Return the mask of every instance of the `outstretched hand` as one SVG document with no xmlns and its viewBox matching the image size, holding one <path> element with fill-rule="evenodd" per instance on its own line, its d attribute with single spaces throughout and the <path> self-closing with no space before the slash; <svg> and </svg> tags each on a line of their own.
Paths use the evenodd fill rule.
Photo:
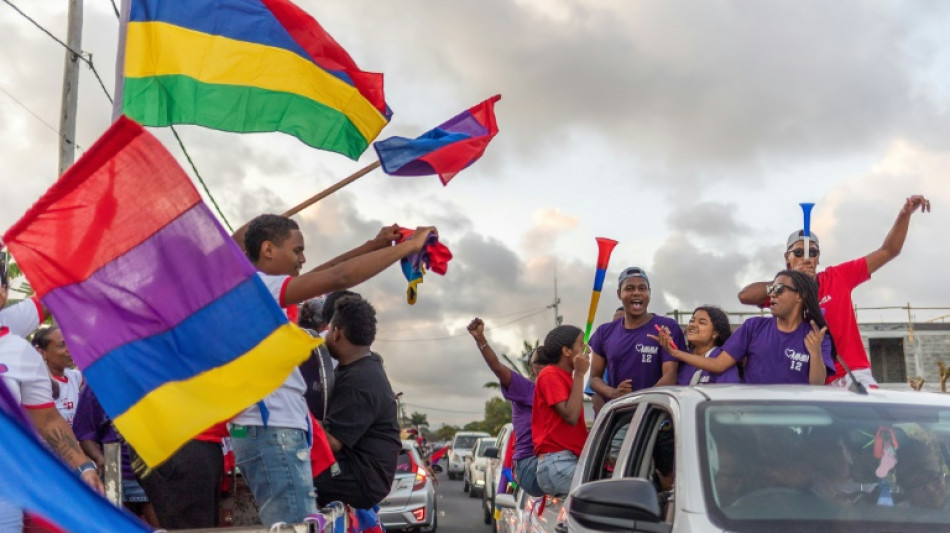
<svg viewBox="0 0 950 533">
<path fill-rule="evenodd" d="M 807 335 L 805 339 L 805 344 L 806 348 L 812 356 L 817 356 L 821 354 L 821 345 L 828 330 L 827 326 L 823 327 L 819 329 L 817 325 L 814 321 L 811 321 L 812 330 Z"/>
<path fill-rule="evenodd" d="M 665 326 L 657 327 L 658 335 L 648 334 L 647 336 L 658 343 L 661 348 L 672 356 L 677 349 L 671 337 L 670 330 Z"/>
<path fill-rule="evenodd" d="M 389 246 L 394 242 L 399 240 L 401 236 L 399 224 L 394 224 L 382 227 L 374 238 L 373 240 L 379 244 Z"/>
<path fill-rule="evenodd" d="M 477 340 L 484 338 L 484 331 L 485 327 L 484 323 L 481 319 L 476 317 L 468 324 L 467 329 L 470 334 Z"/>
<path fill-rule="evenodd" d="M 437 229 L 433 226 L 427 226 L 423 227 L 417 227 L 413 235 L 407 240 L 412 244 L 414 251 L 421 251 L 425 246 L 428 238 L 430 234 L 434 234 L 438 235 Z"/>
<path fill-rule="evenodd" d="M 901 212 L 903 214 L 911 214 L 919 208 L 923 212 L 930 212 L 931 208 L 930 201 L 921 195 L 914 195 L 907 198 Z"/>
</svg>

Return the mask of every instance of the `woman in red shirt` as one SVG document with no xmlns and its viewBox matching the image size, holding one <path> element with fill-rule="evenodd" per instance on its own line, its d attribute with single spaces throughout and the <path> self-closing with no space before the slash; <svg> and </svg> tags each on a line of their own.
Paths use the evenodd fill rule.
<svg viewBox="0 0 950 533">
<path fill-rule="evenodd" d="M 583 344 L 583 333 L 578 327 L 565 325 L 556 328 L 547 334 L 543 346 L 538 348 L 538 361 L 547 365 L 539 374 L 536 382 L 532 412 L 532 430 L 535 454 L 538 458 L 537 479 L 541 490 L 550 495 L 565 495 L 569 492 L 576 464 L 587 437 L 587 431 L 583 408 L 583 395 L 585 375 L 589 367 L 589 348 Z"/>
</svg>

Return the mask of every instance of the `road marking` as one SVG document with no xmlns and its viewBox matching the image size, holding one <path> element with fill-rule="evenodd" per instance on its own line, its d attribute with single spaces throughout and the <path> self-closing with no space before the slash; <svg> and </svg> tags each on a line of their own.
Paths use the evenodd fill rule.
<svg viewBox="0 0 950 533">
<path fill-rule="evenodd" d="M 443 511 L 438 511 L 438 516 L 443 517 L 445 516 L 445 512 Z"/>
</svg>

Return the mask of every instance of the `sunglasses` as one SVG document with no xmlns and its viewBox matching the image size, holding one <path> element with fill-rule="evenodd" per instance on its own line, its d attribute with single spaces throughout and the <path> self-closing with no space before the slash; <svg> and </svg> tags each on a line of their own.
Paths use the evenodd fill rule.
<svg viewBox="0 0 950 533">
<path fill-rule="evenodd" d="M 803 248 L 801 249 L 789 250 L 788 254 L 789 253 L 793 255 L 797 258 L 802 258 L 805 252 Z M 817 248 L 810 248 L 809 253 L 810 257 L 818 257 L 820 254 L 820 250 Z"/>
<path fill-rule="evenodd" d="M 766 292 L 769 297 L 776 297 L 781 295 L 787 290 L 794 292 L 798 292 L 797 288 L 780 283 L 775 283 L 766 287 Z"/>
</svg>

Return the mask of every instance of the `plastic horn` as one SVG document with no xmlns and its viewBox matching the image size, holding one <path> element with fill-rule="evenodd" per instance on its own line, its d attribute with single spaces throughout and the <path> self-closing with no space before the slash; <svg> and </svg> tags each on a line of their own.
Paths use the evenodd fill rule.
<svg viewBox="0 0 950 533">
<path fill-rule="evenodd" d="M 800 206 L 803 212 L 803 226 L 804 248 L 804 256 L 806 259 L 810 257 L 810 219 L 811 211 L 815 204 L 805 202 L 807 203 L 800 203 Z"/>
<path fill-rule="evenodd" d="M 584 343 L 586 344 L 589 340 L 601 292 L 606 274 L 607 268 L 611 254 L 618 241 L 607 238 L 600 237 L 596 237 L 598 248 L 598 255 L 597 264 L 587 322 L 585 330 Z"/>
</svg>

